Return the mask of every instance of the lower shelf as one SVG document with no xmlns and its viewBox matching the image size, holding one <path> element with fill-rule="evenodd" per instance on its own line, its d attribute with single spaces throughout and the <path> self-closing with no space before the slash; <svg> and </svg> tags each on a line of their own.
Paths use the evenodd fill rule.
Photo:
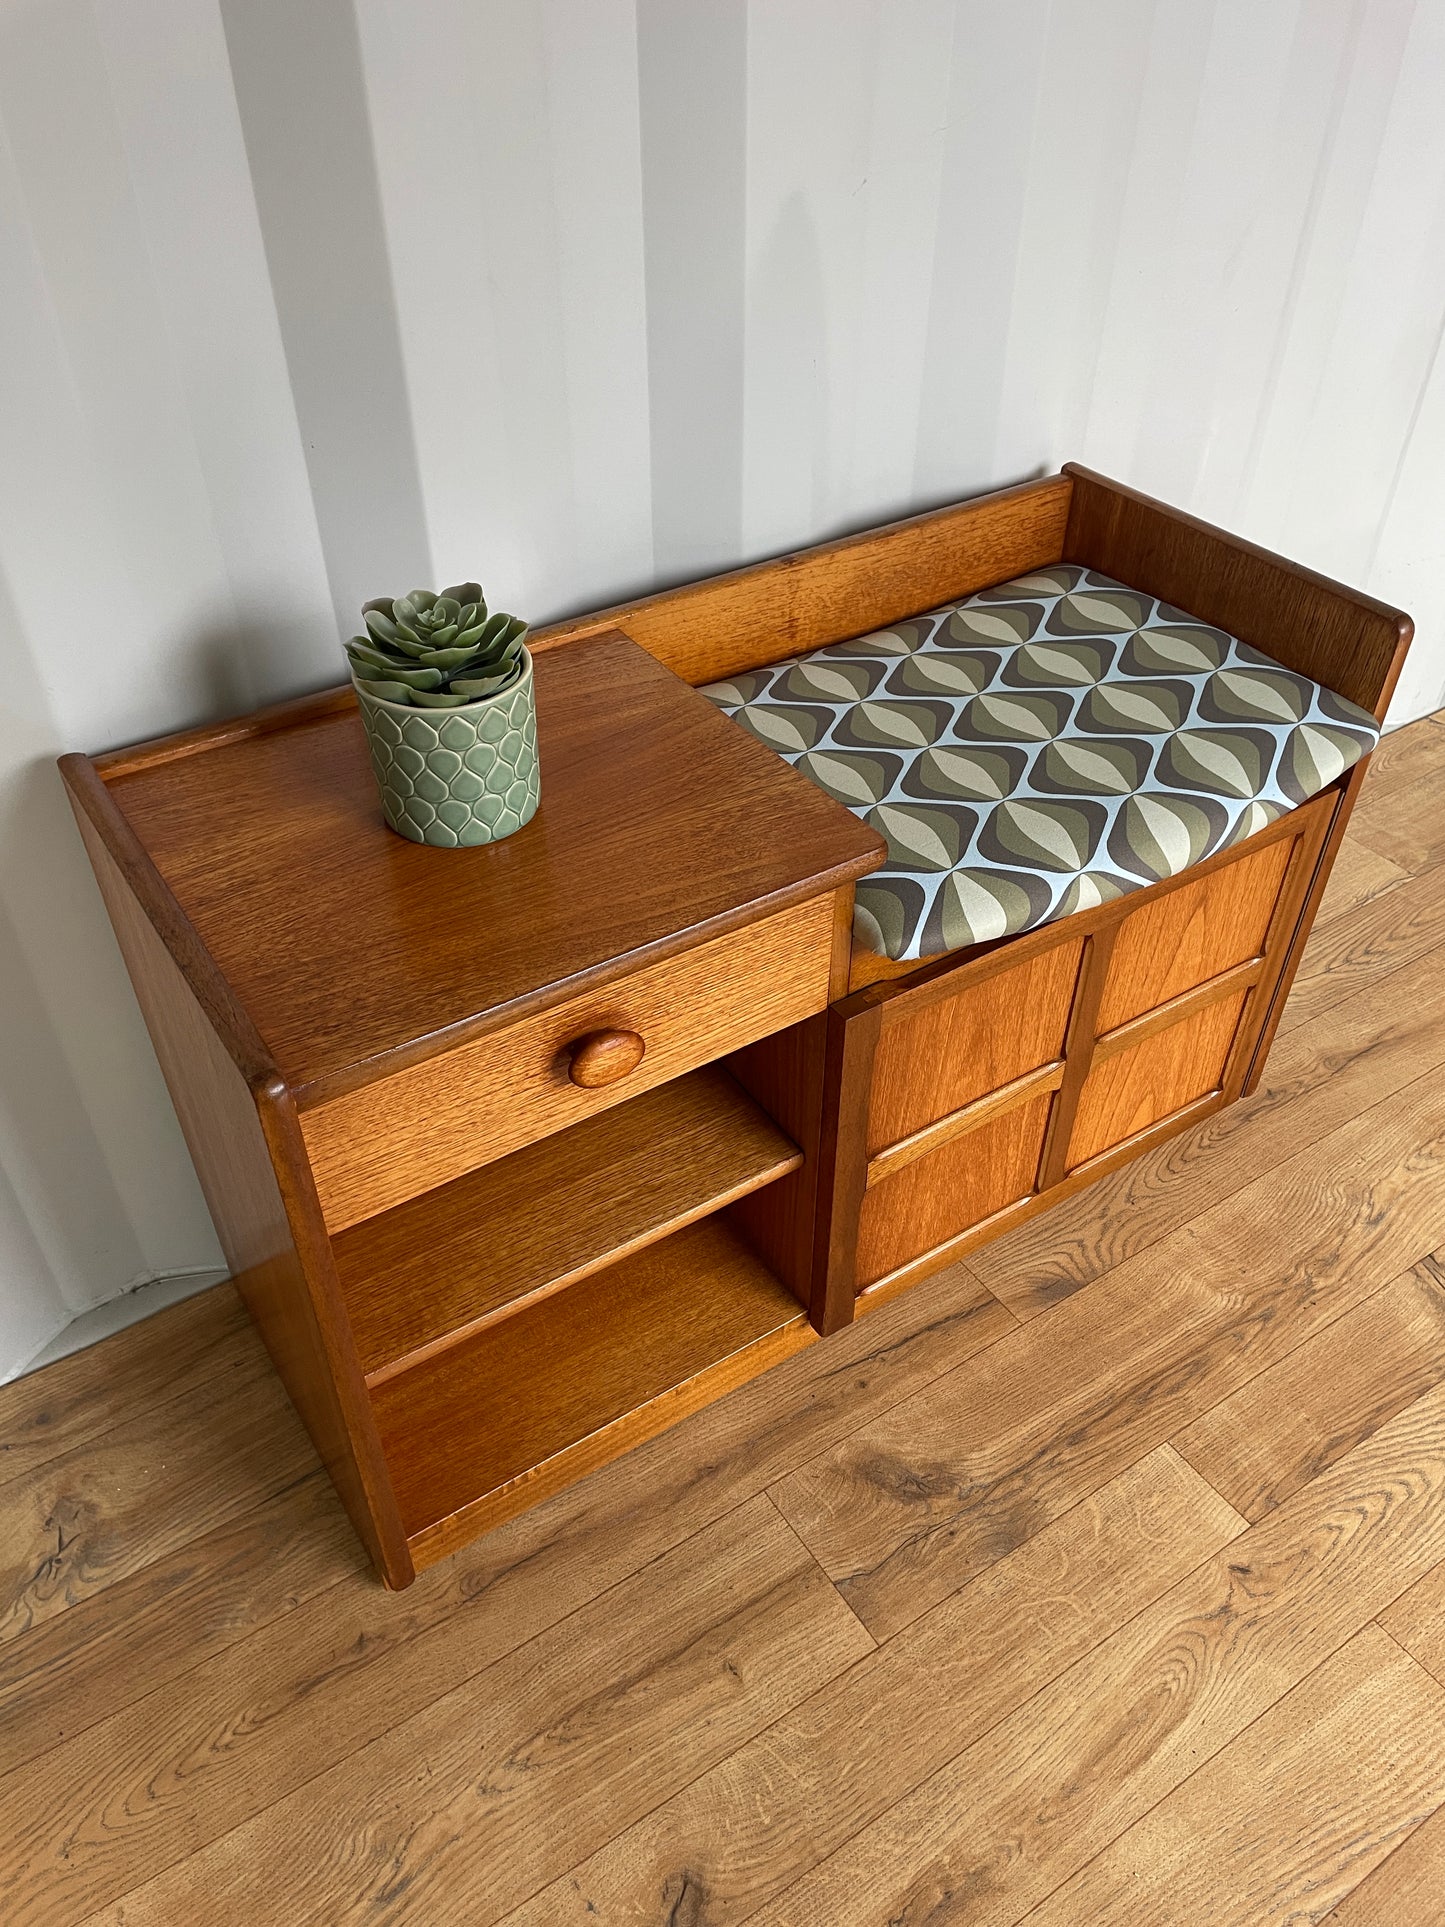
<svg viewBox="0 0 1445 1927">
<path fill-rule="evenodd" d="M 425 1355 L 464 1341 L 484 1326 L 524 1310 L 529 1300 L 557 1291 L 798 1168 L 803 1155 L 722 1067 L 713 1065 L 694 1071 L 348 1229 L 333 1239 L 337 1268 L 363 1370 L 371 1386 L 418 1365 Z"/>
<path fill-rule="evenodd" d="M 373 1387 L 372 1400 L 408 1540 L 418 1569 L 446 1555 L 462 1542 L 605 1462 L 813 1341 L 815 1335 L 797 1301 L 719 1216 L 702 1220 Z"/>
</svg>

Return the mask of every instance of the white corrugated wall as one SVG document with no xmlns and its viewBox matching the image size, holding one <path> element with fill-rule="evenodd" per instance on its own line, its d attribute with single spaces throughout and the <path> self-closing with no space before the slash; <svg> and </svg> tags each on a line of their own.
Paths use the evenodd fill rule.
<svg viewBox="0 0 1445 1927">
<path fill-rule="evenodd" d="M 100 748 L 336 679 L 338 635 L 366 595 L 479 572 L 498 601 L 541 619 L 1044 471 L 1074 456 L 1413 609 L 1420 634 L 1395 710 L 1404 719 L 1441 704 L 1445 658 L 1445 0 L 275 0 L 8 0 L 0 19 L 0 1376 L 24 1363 L 66 1320 L 143 1279 L 217 1264 L 211 1230 L 50 764 L 60 748 Z"/>
</svg>

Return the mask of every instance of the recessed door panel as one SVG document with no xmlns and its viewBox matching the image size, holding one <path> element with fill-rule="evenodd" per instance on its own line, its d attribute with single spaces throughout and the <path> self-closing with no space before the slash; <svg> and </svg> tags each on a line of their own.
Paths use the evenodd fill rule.
<svg viewBox="0 0 1445 1927">
<path fill-rule="evenodd" d="M 1064 933 L 1057 944 L 1015 967 L 986 974 L 964 971 L 958 993 L 928 1001 L 915 1013 L 884 1025 L 875 1060 L 868 1139 L 869 1155 L 1061 1055 L 1082 945 L 1080 938 Z"/>
<path fill-rule="evenodd" d="M 857 1278 L 862 1289 L 956 1236 L 1015 1201 L 1029 1195 L 1034 1187 L 1051 1096 L 1046 1093 L 916 1159 L 865 1192 L 860 1222 Z"/>
<path fill-rule="evenodd" d="M 1070 1170 L 1220 1087 L 1248 994 L 1242 992 L 1215 1000 L 1194 1015 L 1143 1038 L 1138 1043 L 1096 1059 L 1085 1081 L 1071 1135 L 1068 1163 Z"/>
</svg>

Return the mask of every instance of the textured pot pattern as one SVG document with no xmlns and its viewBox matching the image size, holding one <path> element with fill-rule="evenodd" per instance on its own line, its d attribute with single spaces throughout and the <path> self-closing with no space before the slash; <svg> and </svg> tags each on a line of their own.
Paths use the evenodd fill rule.
<svg viewBox="0 0 1445 1927">
<path fill-rule="evenodd" d="M 511 687 L 474 704 L 451 710 L 426 710 L 370 696 L 364 684 L 354 683 L 387 824 L 412 841 L 440 847 L 464 847 L 500 840 L 525 826 L 537 809 L 540 789 L 531 655 L 524 651 L 523 676 Z"/>
</svg>

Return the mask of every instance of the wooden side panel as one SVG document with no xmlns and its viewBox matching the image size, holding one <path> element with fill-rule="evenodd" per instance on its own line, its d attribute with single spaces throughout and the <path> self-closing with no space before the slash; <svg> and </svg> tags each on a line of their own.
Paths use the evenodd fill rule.
<svg viewBox="0 0 1445 1927">
<path fill-rule="evenodd" d="M 1053 476 L 856 535 L 535 631 L 528 642 L 535 654 L 610 628 L 620 628 L 689 683 L 705 683 L 884 626 L 1061 558 L 1071 488 L 1067 478 Z"/>
<path fill-rule="evenodd" d="M 1269 1002 L 1242 1086 L 1242 1095 L 1251 1094 L 1261 1081 L 1269 1053 L 1310 934 L 1371 760 L 1365 757 L 1345 778 L 1307 807 L 1321 814 L 1320 844 L 1314 858 L 1293 929 L 1287 935 L 1286 952 L 1269 994 Z"/>
<path fill-rule="evenodd" d="M 827 1017 L 823 1013 L 759 1040 L 726 1060 L 726 1067 L 804 1154 L 801 1168 L 734 1204 L 726 1215 L 804 1307 L 810 1309 L 813 1293 L 814 1223 L 819 1178 Z"/>
<path fill-rule="evenodd" d="M 1287 667 L 1321 682 L 1383 719 L 1413 633 L 1413 622 L 1402 612 L 1081 467 L 1069 463 L 1064 472 L 1074 480 L 1063 559 L 1088 564 L 1136 588 L 1166 600 L 1264 650 Z"/>
<path fill-rule="evenodd" d="M 1061 1055 L 1083 941 L 1064 926 L 1055 945 L 1014 968 L 964 972 L 954 993 L 913 1006 L 901 1003 L 897 1017 L 885 1021 L 875 1062 L 868 1135 L 870 1155 Z"/>
<path fill-rule="evenodd" d="M 853 1310 L 851 1268 L 845 1280 L 830 1261 L 830 1238 L 817 1228 L 820 1216 L 827 1225 L 835 1214 L 834 1188 L 860 1161 L 849 1145 L 861 1146 L 869 1076 L 866 1065 L 845 1081 L 842 1074 L 843 1029 L 831 1012 L 819 1015 L 760 1039 L 728 1059 L 727 1068 L 803 1152 L 802 1168 L 739 1201 L 727 1212 L 731 1222 L 808 1310 L 811 1324 L 824 1335 L 851 1321 Z M 846 990 L 853 892 L 850 888 L 835 893 L 834 945 L 829 991 L 835 998 Z M 851 1231 L 845 1248 L 851 1265 Z"/>
<path fill-rule="evenodd" d="M 893 1175 L 870 1187 L 864 1196 L 859 1221 L 857 1273 L 861 1290 L 1027 1195 L 1034 1189 L 1051 1098 L 1046 1094 L 1019 1105 L 992 1121 L 919 1157 Z"/>
<path fill-rule="evenodd" d="M 301 1125 L 328 1227 L 334 1233 L 578 1121 L 827 1007 L 833 937 L 833 901 L 826 894 L 645 969 L 302 1113 Z M 582 1088 L 569 1079 L 567 1046 L 581 1035 L 604 1028 L 636 1031 L 647 1047 L 636 1071 L 603 1088 Z"/>
<path fill-rule="evenodd" d="M 1098 1029 L 1110 1030 L 1262 952 L 1271 919 L 1294 844 L 1288 834 L 1204 879 L 1146 902 L 1124 918 L 1115 943 L 1098 1013 Z"/>
<path fill-rule="evenodd" d="M 1095 1062 L 1084 1084 L 1070 1137 L 1068 1164 L 1070 1170 L 1220 1087 L 1249 992 L 1213 1001 L 1193 1016 Z"/>
<path fill-rule="evenodd" d="M 253 1095 L 91 822 L 77 809 L 81 829 L 234 1281 L 365 1545 L 389 1584 L 402 1587 L 414 1574 L 371 1411 L 340 1302 L 332 1257 L 309 1182 L 294 1110 L 283 1087 Z"/>
</svg>

